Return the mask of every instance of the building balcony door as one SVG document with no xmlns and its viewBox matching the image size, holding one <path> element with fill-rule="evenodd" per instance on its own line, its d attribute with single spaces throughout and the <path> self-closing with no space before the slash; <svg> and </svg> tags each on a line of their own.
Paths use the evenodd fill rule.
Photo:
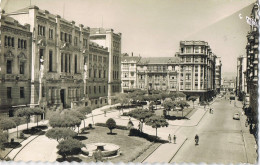
<svg viewBox="0 0 260 165">
<path fill-rule="evenodd" d="M 66 104 L 65 103 L 65 89 L 61 89 L 60 91 L 60 95 L 61 101 L 63 105 L 64 108 Z"/>
</svg>

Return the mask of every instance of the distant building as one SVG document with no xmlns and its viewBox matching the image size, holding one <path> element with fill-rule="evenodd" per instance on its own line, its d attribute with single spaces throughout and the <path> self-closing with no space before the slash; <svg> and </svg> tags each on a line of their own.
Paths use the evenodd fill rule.
<svg viewBox="0 0 260 165">
<path fill-rule="evenodd" d="M 235 81 L 233 80 L 224 80 L 226 79 L 223 80 L 222 89 L 225 91 L 234 92 L 235 90 L 236 85 L 235 87 Z"/>
<path fill-rule="evenodd" d="M 244 55 L 242 55 L 237 58 L 237 70 L 236 87 L 236 92 L 237 96 L 241 99 L 243 99 L 243 94 L 244 96 L 247 92 L 246 74 L 246 62 L 247 64 L 246 56 Z"/>
<path fill-rule="evenodd" d="M 122 54 L 121 61 L 121 77 L 122 85 L 121 83 L 122 91 L 123 92 L 127 92 L 137 88 L 137 64 L 141 59 L 141 57 L 137 56 L 130 56 L 127 54 Z"/>
<path fill-rule="evenodd" d="M 179 58 L 177 57 L 151 57 L 149 58 L 142 58 L 138 64 L 137 65 L 137 88 L 144 90 L 157 90 L 170 91 L 168 92 L 174 91 L 178 91 L 178 78 L 179 62 Z"/>
<path fill-rule="evenodd" d="M 222 75 L 221 77 L 222 73 L 222 67 L 221 58 L 219 57 L 216 58 L 215 71 L 215 86 L 217 93 L 220 93 L 221 85 L 221 81 Z"/>
<path fill-rule="evenodd" d="M 248 117 L 252 120 L 251 124 L 258 124 L 258 88 L 259 88 L 258 84 L 259 76 L 258 78 L 259 52 L 259 29 L 257 25 L 259 25 L 259 13 L 258 15 L 259 9 L 259 4 L 256 2 L 253 7 L 250 18 L 257 24 L 255 25 L 250 25 L 250 31 L 248 32 L 247 39 L 246 51 L 247 59 L 246 80 L 247 82 L 247 91 L 249 95 L 250 105 L 249 103 L 250 108 L 248 110 Z M 255 132 L 257 132 L 257 129 L 255 129 Z"/>
<path fill-rule="evenodd" d="M 191 95 L 199 96 L 201 102 L 202 101 L 207 100 L 211 100 L 216 93 L 215 78 L 215 73 L 216 55 L 212 53 L 211 49 L 207 42 L 203 41 L 180 41 L 180 48 L 179 53 L 180 63 L 179 67 L 180 67 L 179 77 L 180 81 L 179 90 L 184 93 L 188 96 L 193 96 Z"/>
<path fill-rule="evenodd" d="M 109 57 L 108 79 L 108 94 L 109 104 L 113 104 L 113 96 L 117 93 L 121 92 L 121 33 L 114 33 L 113 29 L 95 28 L 91 28 L 90 31 L 90 41 L 95 42 L 100 45 L 106 47 L 108 47 Z"/>
<path fill-rule="evenodd" d="M 31 88 L 30 84 L 31 76 L 30 72 L 31 68 L 31 50 L 32 34 L 30 31 L 30 25 L 28 24 L 22 25 L 16 20 L 8 16 L 7 17 L 3 10 L 0 14 L 0 61 L 0 113 L 4 114 L 8 114 L 10 109 L 17 107 L 25 106 L 30 103 L 30 96 Z"/>
</svg>

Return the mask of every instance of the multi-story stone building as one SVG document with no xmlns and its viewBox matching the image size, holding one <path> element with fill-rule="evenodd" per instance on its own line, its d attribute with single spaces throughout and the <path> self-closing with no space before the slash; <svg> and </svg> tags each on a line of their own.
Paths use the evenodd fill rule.
<svg viewBox="0 0 260 165">
<path fill-rule="evenodd" d="M 221 74 L 222 76 L 221 72 L 222 73 L 221 69 L 222 67 L 221 58 L 219 57 L 216 58 L 215 71 L 215 85 L 217 93 L 220 93 L 221 85 L 221 77 L 222 79 Z"/>
<path fill-rule="evenodd" d="M 93 42 L 90 42 L 89 47 L 89 55 L 84 58 L 85 69 L 86 73 L 87 71 L 85 79 L 86 83 L 85 90 L 86 98 L 88 98 L 90 102 L 86 104 L 94 108 L 107 104 L 107 96 L 108 84 L 107 86 L 108 78 L 108 68 L 109 62 L 108 64 L 109 55 L 108 48 L 104 48 L 103 46 L 99 46 L 99 45 Z"/>
<path fill-rule="evenodd" d="M 241 99 L 243 99 L 244 96 L 247 92 L 246 74 L 246 62 L 247 64 L 246 56 L 244 55 L 242 55 L 237 58 L 237 69 L 236 86 L 236 95 Z"/>
<path fill-rule="evenodd" d="M 84 84 L 83 80 L 84 56 L 87 56 L 89 51 L 89 28 L 86 28 L 82 25 L 76 26 L 74 21 L 68 21 L 62 18 L 58 15 L 51 14 L 46 10 L 41 10 L 36 6 L 31 6 L 7 15 L 16 19 L 22 23 L 26 23 L 30 25 L 30 31 L 32 34 L 32 42 L 30 42 L 31 49 L 27 51 L 32 53 L 30 72 L 31 73 L 30 80 L 31 87 L 30 105 L 33 106 L 38 105 L 42 107 L 49 106 L 56 106 L 71 107 L 71 106 L 84 98 Z"/>
<path fill-rule="evenodd" d="M 200 101 L 205 100 L 211 99 L 215 94 L 215 71 L 216 55 L 213 54 L 210 47 L 207 42 L 203 41 L 180 41 L 180 51 L 178 55 L 180 59 L 180 85 L 179 90 L 187 95 L 187 96 L 196 95 L 200 97 Z"/>
<path fill-rule="evenodd" d="M 30 85 L 31 73 L 30 75 L 31 59 L 31 48 L 32 34 L 30 31 L 30 25 L 28 24 L 22 25 L 12 18 L 7 16 L 3 10 L 0 14 L 0 76 L 0 114 L 8 114 L 9 110 L 15 107 L 25 106 L 25 105 L 30 103 L 30 93 L 31 89 Z"/>
<path fill-rule="evenodd" d="M 127 92 L 137 88 L 137 65 L 141 59 L 141 57 L 135 56 L 130 56 L 127 54 L 122 54 L 121 61 L 121 79 L 122 83 L 121 88 L 122 86 L 122 92 Z"/>
<path fill-rule="evenodd" d="M 248 32 L 247 39 L 246 51 L 247 59 L 246 79 L 247 83 L 247 92 L 249 93 L 250 101 L 250 109 L 249 107 L 250 113 L 249 117 L 252 121 L 253 124 L 254 122 L 257 126 L 258 120 L 258 81 L 259 79 L 258 74 L 258 70 L 259 56 L 258 58 L 259 52 L 259 29 L 257 25 L 259 24 L 259 14 L 258 16 L 259 8 L 259 4 L 256 2 L 253 7 L 252 11 L 251 12 L 251 20 L 250 31 Z"/>
<path fill-rule="evenodd" d="M 137 65 L 137 88 L 145 90 L 153 90 L 151 89 L 157 90 L 178 91 L 178 78 L 179 62 L 179 58 L 177 57 L 152 57 L 148 58 L 142 58 L 138 64 Z"/>
<path fill-rule="evenodd" d="M 109 57 L 108 81 L 108 94 L 109 104 L 113 103 L 113 96 L 117 93 L 121 92 L 121 33 L 114 33 L 113 29 L 95 28 L 91 28 L 90 31 L 90 37 L 91 41 L 95 42 L 105 47 L 108 47 Z"/>
</svg>

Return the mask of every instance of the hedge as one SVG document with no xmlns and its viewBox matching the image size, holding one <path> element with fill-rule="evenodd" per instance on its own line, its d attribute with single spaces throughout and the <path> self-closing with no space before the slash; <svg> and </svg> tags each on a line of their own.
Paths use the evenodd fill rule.
<svg viewBox="0 0 260 165">
<path fill-rule="evenodd" d="M 129 129 L 125 126 L 117 125 L 116 125 L 116 129 L 127 130 Z M 106 123 L 95 123 L 95 126 L 107 127 Z"/>
</svg>

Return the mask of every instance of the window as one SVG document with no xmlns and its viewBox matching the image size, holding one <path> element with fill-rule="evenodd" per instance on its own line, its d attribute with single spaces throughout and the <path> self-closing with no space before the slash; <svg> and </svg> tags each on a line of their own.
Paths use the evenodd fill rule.
<svg viewBox="0 0 260 165">
<path fill-rule="evenodd" d="M 77 73 L 77 55 L 75 55 L 75 73 Z"/>
<path fill-rule="evenodd" d="M 69 43 L 72 43 L 72 36 L 73 35 L 69 34 Z"/>
<path fill-rule="evenodd" d="M 96 95 L 96 86 L 94 86 L 94 92 Z"/>
<path fill-rule="evenodd" d="M 186 57 L 186 62 L 191 62 L 191 58 L 190 57 Z"/>
<path fill-rule="evenodd" d="M 197 45 L 195 48 L 195 53 L 199 53 L 199 47 Z"/>
<path fill-rule="evenodd" d="M 60 32 L 60 40 L 63 41 L 63 32 Z"/>
<path fill-rule="evenodd" d="M 22 47 L 21 46 L 20 39 L 18 39 L 18 48 Z"/>
<path fill-rule="evenodd" d="M 64 56 L 62 52 L 61 57 L 61 72 L 63 72 L 63 56 Z"/>
<path fill-rule="evenodd" d="M 49 72 L 50 72 L 54 71 L 52 69 L 52 51 L 50 49 L 49 54 Z"/>
<path fill-rule="evenodd" d="M 133 77 L 134 76 L 134 72 L 131 72 L 131 76 Z"/>
<path fill-rule="evenodd" d="M 9 37 L 5 36 L 5 46 L 8 46 L 8 38 Z"/>
<path fill-rule="evenodd" d="M 104 89 L 104 93 L 106 93 L 106 86 L 104 86 L 103 91 Z"/>
<path fill-rule="evenodd" d="M 107 58 L 105 57 L 103 57 L 103 63 L 106 63 L 107 62 Z"/>
<path fill-rule="evenodd" d="M 101 78 L 101 70 L 99 70 L 99 78 Z"/>
<path fill-rule="evenodd" d="M 186 53 L 191 53 L 192 51 L 192 47 L 188 46 L 187 48 L 186 46 Z"/>
<path fill-rule="evenodd" d="M 45 36 L 45 26 L 38 25 L 38 35 L 43 36 Z"/>
<path fill-rule="evenodd" d="M 25 39 L 24 42 L 24 49 L 27 49 L 27 43 Z"/>
<path fill-rule="evenodd" d="M 24 91 L 24 87 L 20 87 L 20 98 L 25 98 Z"/>
<path fill-rule="evenodd" d="M 12 40 L 11 44 L 12 42 L 12 47 L 14 47 L 14 37 L 12 37 L 11 42 Z"/>
<path fill-rule="evenodd" d="M 78 38 L 76 37 L 74 37 L 74 46 L 77 46 L 78 44 Z"/>
<path fill-rule="evenodd" d="M 96 74 L 97 70 L 95 68 L 94 70 L 94 78 L 96 78 Z"/>
<path fill-rule="evenodd" d="M 91 77 L 92 73 L 92 69 L 89 69 L 89 77 Z"/>
<path fill-rule="evenodd" d="M 204 47 L 202 45 L 201 49 L 201 53 L 204 53 Z"/>
<path fill-rule="evenodd" d="M 7 60 L 7 69 L 6 67 L 7 74 L 12 74 L 12 61 L 11 60 Z"/>
<path fill-rule="evenodd" d="M 89 61 L 92 62 L 92 55 L 90 53 L 89 57 Z"/>
<path fill-rule="evenodd" d="M 8 37 L 8 46 L 11 46 L 11 37 Z"/>
<path fill-rule="evenodd" d="M 95 54 L 93 57 L 94 62 L 97 62 L 97 56 Z"/>
<path fill-rule="evenodd" d="M 92 91 L 91 90 L 91 86 L 89 86 L 89 93 L 90 95 Z"/>
<path fill-rule="evenodd" d="M 71 73 L 71 55 L 69 55 L 69 73 Z"/>
<path fill-rule="evenodd" d="M 103 73 L 103 78 L 106 78 L 106 70 L 104 70 Z"/>
<path fill-rule="evenodd" d="M 64 38 L 66 43 L 67 41 L 67 33 L 63 33 L 65 34 Z"/>
<path fill-rule="evenodd" d="M 25 63 L 24 62 L 20 62 L 20 66 L 19 71 L 20 74 L 24 74 L 25 72 Z"/>
<path fill-rule="evenodd" d="M 45 89 L 43 85 L 42 88 L 42 97 L 45 97 Z"/>
<path fill-rule="evenodd" d="M 101 86 L 99 86 L 99 93 L 101 93 Z"/>
<path fill-rule="evenodd" d="M 67 74 L 68 68 L 67 69 L 68 62 L 68 57 L 66 53 L 65 55 L 65 71 Z"/>
<path fill-rule="evenodd" d="M 12 93 L 12 88 L 11 87 L 7 87 L 7 98 L 10 99 L 12 98 L 11 91 Z"/>
<path fill-rule="evenodd" d="M 52 39 L 53 39 L 53 29 L 49 29 L 49 38 Z"/>
<path fill-rule="evenodd" d="M 88 94 L 88 88 L 86 86 L 85 90 L 85 94 Z"/>
</svg>

